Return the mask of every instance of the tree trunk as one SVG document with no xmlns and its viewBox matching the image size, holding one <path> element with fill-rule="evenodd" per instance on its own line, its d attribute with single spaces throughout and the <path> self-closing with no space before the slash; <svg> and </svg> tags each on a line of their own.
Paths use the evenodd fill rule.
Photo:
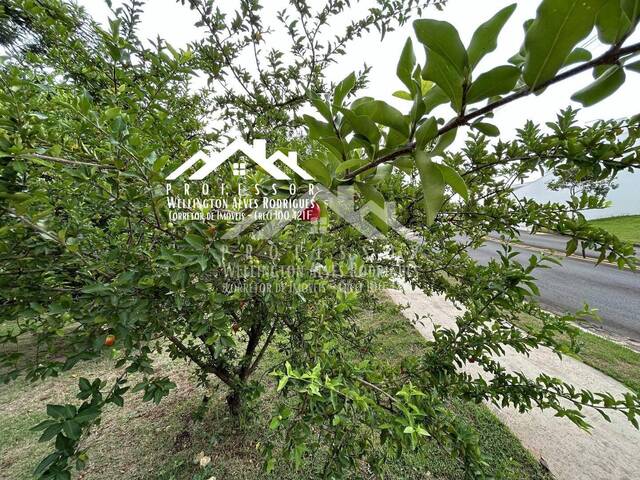
<svg viewBox="0 0 640 480">
<path fill-rule="evenodd" d="M 226 398 L 227 403 L 230 412 L 233 417 L 239 416 L 242 410 L 243 404 L 241 393 L 233 389 Z"/>
</svg>

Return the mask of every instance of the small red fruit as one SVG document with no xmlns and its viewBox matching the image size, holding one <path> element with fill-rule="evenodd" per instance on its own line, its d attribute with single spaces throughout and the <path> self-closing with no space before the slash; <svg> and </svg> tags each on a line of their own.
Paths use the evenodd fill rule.
<svg viewBox="0 0 640 480">
<path fill-rule="evenodd" d="M 116 339 L 115 335 L 108 335 L 105 339 L 104 344 L 105 346 L 110 347 L 114 345 Z"/>
<path fill-rule="evenodd" d="M 316 221 L 320 219 L 321 210 L 319 205 L 316 201 L 312 205 L 306 208 L 301 212 L 300 217 L 303 221 Z"/>
</svg>

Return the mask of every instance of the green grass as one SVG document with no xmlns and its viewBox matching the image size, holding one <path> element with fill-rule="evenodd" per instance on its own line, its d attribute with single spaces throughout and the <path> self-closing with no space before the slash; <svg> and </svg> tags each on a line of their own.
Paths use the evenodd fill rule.
<svg viewBox="0 0 640 480">
<path fill-rule="evenodd" d="M 599 219 L 589 221 L 593 225 L 602 228 L 617 236 L 622 240 L 638 244 L 640 244 L 640 215 L 630 215 L 628 216 L 622 216 Z"/>
<path fill-rule="evenodd" d="M 179 386 L 158 405 L 143 403 L 139 395 L 128 395 L 124 408 L 113 407 L 108 409 L 99 428 L 95 429 L 83 444 L 90 456 L 87 467 L 80 478 L 87 480 L 120 478 L 133 479 L 176 479 L 207 480 L 214 476 L 217 480 L 254 479 L 302 480 L 320 477 L 321 462 L 307 462 L 299 472 L 284 463 L 271 475 L 265 476 L 261 469 L 262 460 L 256 445 L 266 437 L 274 398 L 272 393 L 265 394 L 254 415 L 241 426 L 228 416 L 224 400 L 226 393 L 222 387 L 213 392 L 208 408 L 203 417 L 196 416 L 204 390 L 197 386 L 192 376 L 193 370 L 182 362 L 160 355 L 153 360 L 159 373 L 168 376 Z M 48 403 L 73 402 L 79 376 L 93 378 L 99 375 L 113 379 L 113 360 L 106 359 L 82 364 L 57 378 L 41 383 L 28 383 L 21 380 L 0 387 L 0 477 L 14 480 L 27 479 L 37 463 L 49 450 L 49 445 L 37 443 L 38 434 L 29 429 L 44 418 L 44 405 Z M 493 475 L 502 474 L 505 479 L 531 479 L 548 480 L 552 479 L 505 426 L 485 406 L 453 401 L 450 406 L 476 430 Z M 379 309 L 363 312 L 359 319 L 364 328 L 379 329 L 382 333 L 372 345 L 380 358 L 394 364 L 409 354 L 419 352 L 423 347 L 423 340 L 395 306 L 384 303 Z M 385 479 L 429 478 L 444 480 L 463 480 L 464 474 L 458 462 L 435 444 L 429 444 L 386 464 Z M 354 474 L 353 479 L 376 479 L 365 464 Z M 211 463 L 204 469 L 193 461 L 199 452 L 211 457 Z M 272 365 L 273 356 L 264 364 Z"/>
<path fill-rule="evenodd" d="M 581 347 L 579 353 L 571 353 L 572 356 L 617 380 L 635 392 L 640 393 L 640 353 L 630 349 L 622 345 L 601 337 L 581 330 L 578 337 L 578 341 Z M 543 322 L 533 316 L 522 314 L 519 325 L 526 330 L 532 331 L 539 330 Z M 569 344 L 569 338 L 565 336 L 558 338 Z"/>
</svg>

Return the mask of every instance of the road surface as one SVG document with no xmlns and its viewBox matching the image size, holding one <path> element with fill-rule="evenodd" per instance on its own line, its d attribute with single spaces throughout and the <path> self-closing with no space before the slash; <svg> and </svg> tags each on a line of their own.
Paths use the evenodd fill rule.
<svg viewBox="0 0 640 480">
<path fill-rule="evenodd" d="M 635 272 L 628 269 L 622 270 L 606 264 L 596 266 L 594 261 L 570 257 L 563 259 L 562 265 L 555 265 L 547 269 L 539 269 L 534 272 L 540 292 L 539 303 L 545 308 L 555 313 L 573 312 L 582 309 L 586 302 L 590 308 L 597 308 L 602 322 L 591 322 L 585 326 L 626 340 L 630 340 L 640 346 L 640 272 Z M 472 257 L 484 265 L 492 258 L 498 257 L 497 251 L 502 247 L 499 242 L 491 239 L 481 248 L 469 252 Z M 559 248 L 548 243 L 557 241 L 550 236 L 545 235 L 534 239 L 542 248 Z M 519 251 L 524 263 L 533 252 L 530 247 L 522 248 L 513 246 Z M 520 237 L 530 243 L 531 239 Z"/>
</svg>

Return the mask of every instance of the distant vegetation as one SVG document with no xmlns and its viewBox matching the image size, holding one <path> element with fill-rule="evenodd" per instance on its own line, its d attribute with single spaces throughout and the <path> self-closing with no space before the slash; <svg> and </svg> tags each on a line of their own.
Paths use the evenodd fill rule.
<svg viewBox="0 0 640 480">
<path fill-rule="evenodd" d="M 620 216 L 594 220 L 590 222 L 593 225 L 604 229 L 623 240 L 635 243 L 640 243 L 640 215 L 630 215 L 626 216 Z"/>
</svg>

